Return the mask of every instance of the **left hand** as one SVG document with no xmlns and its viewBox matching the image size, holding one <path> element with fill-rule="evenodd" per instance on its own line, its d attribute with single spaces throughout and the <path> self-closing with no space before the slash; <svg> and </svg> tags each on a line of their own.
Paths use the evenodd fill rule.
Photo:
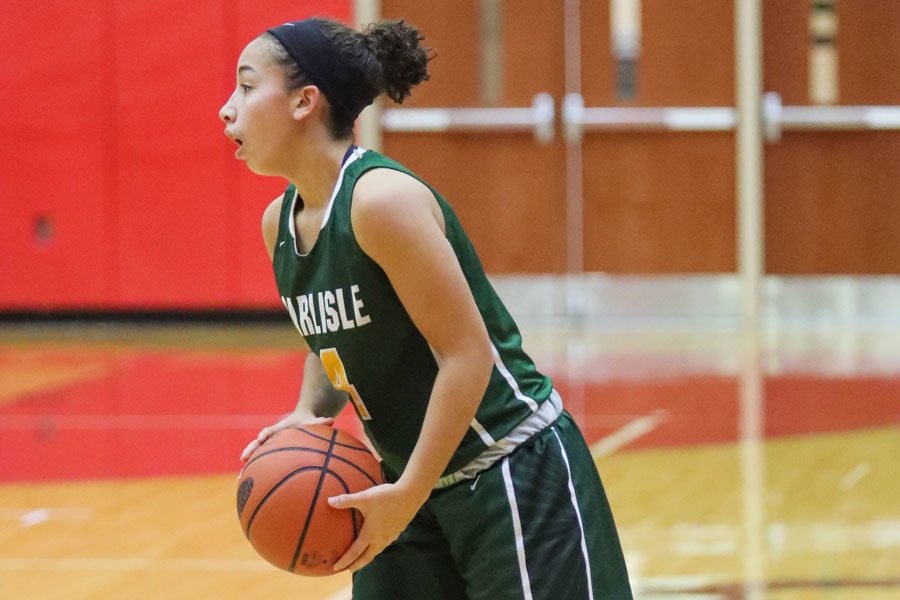
<svg viewBox="0 0 900 600">
<path fill-rule="evenodd" d="M 342 509 L 356 508 L 362 513 L 364 520 L 363 525 L 356 539 L 346 552 L 334 565 L 334 571 L 340 571 L 346 568 L 353 572 L 357 571 L 373 560 L 375 556 L 396 540 L 412 519 L 427 497 L 407 490 L 395 484 L 382 484 L 355 494 L 348 494 L 329 498 L 329 503 L 332 507 Z"/>
</svg>

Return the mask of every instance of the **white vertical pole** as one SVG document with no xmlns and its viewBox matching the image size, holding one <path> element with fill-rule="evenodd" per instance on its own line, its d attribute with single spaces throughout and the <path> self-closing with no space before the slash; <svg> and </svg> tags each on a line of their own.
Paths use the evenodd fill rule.
<svg viewBox="0 0 900 600">
<path fill-rule="evenodd" d="M 736 143 L 737 177 L 739 274 L 744 285 L 743 317 L 746 326 L 756 328 L 759 319 L 764 250 L 763 245 L 762 209 L 763 203 L 763 129 L 761 108 L 762 88 L 761 41 L 761 15 L 760 0 L 735 0 L 736 62 L 736 94 L 738 118 Z"/>
<path fill-rule="evenodd" d="M 566 191 L 567 253 L 566 268 L 569 275 L 582 273 L 584 269 L 583 230 L 583 185 L 582 140 L 580 134 L 566 137 Z M 580 0 L 564 0 L 564 37 L 565 87 L 566 95 L 577 95 L 580 99 L 582 86 L 581 75 L 581 33 Z"/>
<path fill-rule="evenodd" d="M 382 147 L 381 109 L 380 104 L 381 100 L 377 100 L 363 111 L 357 121 L 357 136 L 359 145 L 364 148 L 379 151 Z M 369 24 L 378 21 L 381 16 L 381 0 L 354 0 L 354 22 L 356 30 L 360 30 Z"/>
<path fill-rule="evenodd" d="M 765 524 L 764 403 L 763 374 L 761 366 L 760 321 L 761 290 L 764 265 L 763 192 L 762 53 L 762 31 L 761 0 L 735 0 L 736 89 L 738 118 L 736 141 L 736 193 L 738 208 L 738 268 L 743 287 L 743 307 L 744 364 L 740 384 L 740 442 L 743 501 L 743 521 L 744 597 L 748 600 L 764 600 L 766 587 L 765 580 L 764 528 Z"/>
</svg>

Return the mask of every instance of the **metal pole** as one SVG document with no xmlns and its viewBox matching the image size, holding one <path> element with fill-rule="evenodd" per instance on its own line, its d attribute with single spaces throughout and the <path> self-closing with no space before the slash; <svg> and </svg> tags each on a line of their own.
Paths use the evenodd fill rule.
<svg viewBox="0 0 900 600">
<path fill-rule="evenodd" d="M 765 476 L 764 451 L 764 397 L 759 326 L 762 276 L 764 267 L 763 230 L 763 143 L 762 102 L 762 65 L 761 56 L 762 34 L 761 0 L 735 0 L 736 90 L 738 115 L 736 140 L 739 273 L 744 288 L 743 307 L 744 366 L 741 377 L 740 448 L 743 500 L 744 546 L 744 598 L 748 600 L 763 600 L 765 596 L 764 514 Z"/>
<path fill-rule="evenodd" d="M 359 146 L 380 152 L 382 146 L 381 113 L 380 100 L 376 100 L 373 104 L 363 110 L 357 121 L 357 133 Z M 356 28 L 360 30 L 369 24 L 379 20 L 381 13 L 381 0 L 354 0 L 354 20 Z"/>
<path fill-rule="evenodd" d="M 580 134 L 567 136 L 566 141 L 566 177 L 567 273 L 570 275 L 583 273 L 584 267 L 583 230 L 583 171 L 582 141 Z M 580 97 L 582 84 L 581 79 L 581 33 L 580 0 L 564 0 L 564 36 L 565 88 L 567 97 L 574 95 Z"/>
<path fill-rule="evenodd" d="M 736 34 L 736 79 L 738 123 L 736 141 L 738 221 L 738 270 L 744 286 L 743 316 L 746 327 L 754 328 L 758 325 L 764 256 L 762 219 L 763 191 L 763 130 L 761 106 L 762 90 L 761 59 L 761 29 L 760 0 L 735 0 Z"/>
</svg>

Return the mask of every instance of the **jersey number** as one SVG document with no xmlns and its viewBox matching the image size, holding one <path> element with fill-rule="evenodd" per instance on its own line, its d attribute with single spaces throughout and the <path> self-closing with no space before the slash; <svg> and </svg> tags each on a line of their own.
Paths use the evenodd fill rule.
<svg viewBox="0 0 900 600">
<path fill-rule="evenodd" d="M 354 385 L 349 382 L 344 365 L 335 348 L 327 348 L 320 351 L 320 359 L 325 370 L 334 388 L 348 393 L 361 418 L 368 421 L 372 418 L 356 389 Z"/>
</svg>

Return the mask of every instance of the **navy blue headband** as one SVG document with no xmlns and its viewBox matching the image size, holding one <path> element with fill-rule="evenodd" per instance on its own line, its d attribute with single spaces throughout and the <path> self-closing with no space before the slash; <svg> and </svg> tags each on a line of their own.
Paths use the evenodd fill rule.
<svg viewBox="0 0 900 600">
<path fill-rule="evenodd" d="M 307 19 L 300 21 L 290 22 L 268 30 L 280 43 L 308 77 L 311 83 L 321 90 L 332 105 L 347 116 L 354 120 L 367 105 L 371 104 L 373 100 L 360 84 L 365 81 L 364 74 L 350 63 L 342 59 L 331 41 L 324 35 L 315 21 Z"/>
</svg>

